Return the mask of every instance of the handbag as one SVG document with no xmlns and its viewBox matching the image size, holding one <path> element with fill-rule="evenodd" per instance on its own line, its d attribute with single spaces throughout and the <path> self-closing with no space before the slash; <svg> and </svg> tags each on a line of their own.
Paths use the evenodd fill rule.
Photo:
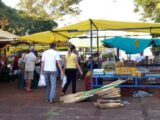
<svg viewBox="0 0 160 120">
<path fill-rule="evenodd" d="M 38 87 L 42 87 L 46 86 L 46 83 L 44 75 L 41 73 L 40 76 L 38 84 Z"/>
</svg>

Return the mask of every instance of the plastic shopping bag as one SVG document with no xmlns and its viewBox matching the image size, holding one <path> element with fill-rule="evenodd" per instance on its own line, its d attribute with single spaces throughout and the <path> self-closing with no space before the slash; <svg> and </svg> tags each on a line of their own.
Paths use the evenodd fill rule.
<svg viewBox="0 0 160 120">
<path fill-rule="evenodd" d="M 46 86 L 46 84 L 45 79 L 43 74 L 40 74 L 40 78 L 38 83 L 38 87 L 42 87 Z"/>
<path fill-rule="evenodd" d="M 65 76 L 61 76 L 62 83 L 61 86 L 63 88 L 67 81 L 67 77 L 64 75 Z"/>
</svg>

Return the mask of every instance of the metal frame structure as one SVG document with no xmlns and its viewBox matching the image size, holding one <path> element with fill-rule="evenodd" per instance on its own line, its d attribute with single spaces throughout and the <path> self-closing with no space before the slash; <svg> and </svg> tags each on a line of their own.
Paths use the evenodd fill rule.
<svg viewBox="0 0 160 120">
<path fill-rule="evenodd" d="M 160 85 L 155 85 L 157 84 L 153 85 L 155 84 L 149 85 L 143 84 L 139 84 L 139 81 L 142 79 L 155 78 L 159 78 L 160 80 L 160 76 L 142 76 L 140 77 L 136 76 L 124 75 L 120 75 L 106 74 L 108 75 L 103 74 L 99 75 L 101 74 L 97 75 L 99 74 L 95 75 L 93 75 L 93 78 L 95 78 L 95 84 L 91 85 L 94 87 L 102 86 L 98 84 L 98 78 L 104 78 L 108 79 L 106 78 L 110 79 L 108 78 L 117 79 L 132 79 L 133 80 L 133 84 L 127 85 L 122 85 L 118 86 L 121 87 L 125 88 L 123 87 L 128 88 L 142 88 L 140 87 L 147 88 L 160 88 Z"/>
<path fill-rule="evenodd" d="M 97 45 L 98 61 L 99 64 L 99 43 L 98 45 L 99 41 L 99 31 L 103 31 L 105 30 L 100 30 L 98 28 L 90 18 L 90 45 L 91 49 L 90 50 L 91 62 L 90 69 L 90 73 L 91 89 L 94 87 L 97 87 L 98 85 L 98 78 L 125 78 L 123 79 L 128 78 L 132 78 L 134 82 L 134 84 L 132 85 L 120 85 L 120 87 L 124 87 L 128 88 L 132 87 L 136 88 L 140 87 L 151 88 L 160 88 L 160 85 L 139 85 L 138 82 L 140 79 L 145 78 L 160 78 L 160 76 L 144 76 L 140 77 L 132 76 L 120 76 L 112 75 L 114 76 L 110 75 L 112 76 L 108 75 L 110 76 L 100 75 L 96 75 L 98 76 L 93 75 L 93 58 L 92 54 L 93 44 L 93 31 L 94 31 L 96 30 L 92 30 L 93 26 L 96 28 L 97 34 Z M 150 32 L 150 34 L 152 29 L 156 29 L 160 28 L 160 27 L 146 27 L 144 28 L 130 28 L 114 29 L 108 29 L 106 30 L 105 31 L 110 30 L 125 30 L 140 29 L 149 29 Z M 96 79 L 96 84 L 94 85 L 93 77 L 94 78 Z"/>
<path fill-rule="evenodd" d="M 90 32 L 90 54 L 91 58 L 90 61 L 91 59 L 90 63 L 91 61 L 90 70 L 90 77 L 91 75 L 90 80 L 91 82 L 90 83 L 91 89 L 98 86 L 98 78 L 125 78 L 123 79 L 128 78 L 132 78 L 134 82 L 134 84 L 132 85 L 120 85 L 120 87 L 146 87 L 151 88 L 149 87 L 156 88 L 160 88 L 160 85 L 157 86 L 153 85 L 139 85 L 138 82 L 139 78 L 140 79 L 145 77 L 127 76 L 118 76 L 114 75 L 114 76 L 97 75 L 98 76 L 93 75 L 93 57 L 92 55 L 93 51 L 92 53 L 93 47 L 93 38 L 96 38 L 93 35 L 94 30 L 96 32 L 97 32 L 96 36 L 97 40 L 97 48 L 98 58 L 97 62 L 99 66 L 100 59 L 99 61 L 99 32 L 102 31 L 121 31 L 126 30 L 124 31 L 135 30 L 143 30 L 148 29 L 151 35 L 152 31 L 152 29 L 159 29 L 160 27 L 141 27 L 135 28 L 137 27 L 131 28 L 126 28 L 110 29 L 99 29 L 96 25 L 92 20 L 93 19 L 89 19 L 90 23 L 90 30 L 79 30 L 75 29 L 69 30 L 60 30 L 56 31 L 52 30 L 52 32 L 56 32 L 56 33 L 65 31 L 70 32 Z M 149 76 L 147 77 L 145 78 L 154 78 L 156 77 L 154 76 Z M 94 85 L 93 77 L 94 78 L 96 79 L 96 84 Z M 157 76 L 156 78 L 160 78 L 160 76 Z M 96 30 L 92 28 L 95 27 L 96 29 Z M 67 36 L 66 36 L 64 37 L 69 37 Z M 70 37 L 68 38 L 72 38 L 72 37 Z M 74 38 L 76 37 L 73 37 L 73 39 Z"/>
</svg>

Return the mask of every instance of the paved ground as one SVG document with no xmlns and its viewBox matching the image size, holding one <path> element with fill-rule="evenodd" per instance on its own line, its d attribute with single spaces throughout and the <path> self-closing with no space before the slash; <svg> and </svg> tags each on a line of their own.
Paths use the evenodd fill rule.
<svg viewBox="0 0 160 120">
<path fill-rule="evenodd" d="M 53 104 L 49 104 L 49 103 L 44 101 L 43 99 L 43 95 L 44 91 L 43 88 L 39 88 L 30 93 L 28 93 L 23 90 L 21 90 L 17 89 L 17 87 L 15 83 L 0 83 L 0 120 L 160 120 L 160 98 L 157 94 L 152 97 L 138 98 L 128 97 L 123 98 L 123 100 L 127 100 L 130 104 L 129 105 L 125 105 L 125 107 L 113 109 L 99 109 L 94 107 L 92 101 L 87 101 L 78 103 L 70 104 L 65 104 L 59 103 L 57 98 L 57 102 Z M 78 81 L 79 88 L 78 89 L 79 91 L 83 89 L 83 81 Z M 58 92 L 58 96 L 60 92 L 60 90 L 59 89 Z"/>
</svg>

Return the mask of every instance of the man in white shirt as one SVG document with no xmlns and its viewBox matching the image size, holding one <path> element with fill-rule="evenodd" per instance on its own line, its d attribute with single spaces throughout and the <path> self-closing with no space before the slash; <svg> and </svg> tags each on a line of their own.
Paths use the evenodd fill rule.
<svg viewBox="0 0 160 120">
<path fill-rule="evenodd" d="M 64 75 L 61 64 L 60 60 L 61 60 L 59 55 L 57 51 L 54 50 L 55 44 L 53 43 L 50 44 L 50 49 L 43 52 L 42 56 L 42 60 L 41 69 L 43 74 L 44 72 L 44 75 L 46 83 L 46 90 L 45 99 L 49 101 L 51 103 L 53 103 L 56 96 L 56 84 L 57 70 L 56 63 L 57 63 L 62 75 Z"/>
<path fill-rule="evenodd" d="M 35 64 L 37 60 L 37 58 L 34 53 L 34 48 L 32 47 L 31 46 L 30 51 L 28 54 L 27 53 L 24 59 L 25 65 L 25 76 L 24 77 L 26 81 L 26 91 L 30 92 L 31 90 L 31 80 L 33 80 L 34 74 Z"/>
</svg>

